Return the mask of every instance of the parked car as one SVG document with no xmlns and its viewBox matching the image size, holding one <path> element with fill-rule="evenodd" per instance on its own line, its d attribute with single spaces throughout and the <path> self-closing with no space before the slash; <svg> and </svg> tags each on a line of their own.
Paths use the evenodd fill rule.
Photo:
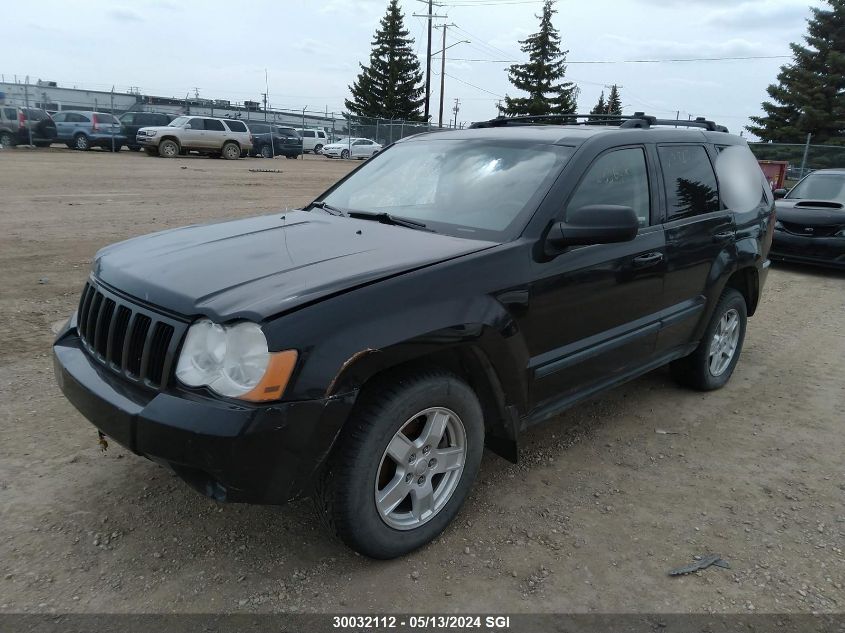
<svg viewBox="0 0 845 633">
<path fill-rule="evenodd" d="M 304 151 L 316 154 L 322 153 L 324 146 L 328 144 L 328 135 L 324 130 L 316 129 L 297 129 L 298 132 L 303 140 Z"/>
<path fill-rule="evenodd" d="M 135 140 L 150 155 L 171 158 L 192 151 L 211 156 L 221 156 L 227 159 L 237 159 L 247 154 L 253 147 L 252 135 L 243 121 L 208 117 L 186 116 L 179 116 L 166 126 L 147 127 L 139 129 Z"/>
<path fill-rule="evenodd" d="M 349 138 L 327 145 L 323 149 L 322 154 L 328 158 L 355 159 L 365 159 L 371 157 L 383 149 L 381 145 L 372 140 L 364 138 Z"/>
<path fill-rule="evenodd" d="M 819 169 L 805 177 L 790 190 L 781 189 L 775 192 L 777 217 L 772 248 L 770 255 L 772 259 L 839 268 L 845 269 L 845 169 Z"/>
<path fill-rule="evenodd" d="M 12 147 L 19 144 L 27 145 L 31 143 L 37 147 L 48 147 L 56 138 L 56 126 L 53 120 L 47 112 L 38 108 L 29 108 L 7 105 L 0 105 L 0 145 L 7 147 Z"/>
<path fill-rule="evenodd" d="M 72 149 L 86 151 L 93 147 L 99 147 L 105 150 L 119 151 L 126 139 L 121 130 L 120 122 L 109 113 L 86 111 L 72 111 L 64 110 L 56 113 L 53 117 L 57 130 L 57 141 L 62 142 Z"/>
<path fill-rule="evenodd" d="M 122 128 L 122 132 L 126 139 L 126 144 L 131 151 L 139 151 L 143 148 L 136 140 L 138 130 L 144 127 L 149 127 L 166 126 L 178 116 L 174 114 L 154 112 L 127 112 L 119 117 Z"/>
<path fill-rule="evenodd" d="M 352 548 L 374 558 L 393 558 L 428 543 L 456 516 L 478 472 L 484 446 L 515 461 L 519 433 L 576 403 L 668 363 L 681 383 L 706 391 L 725 386 L 739 360 L 749 315 L 754 315 L 766 277 L 774 209 L 773 195 L 745 141 L 708 122 L 706 131 L 655 127 L 660 121 L 643 115 L 620 126 L 531 126 L 532 118 L 491 122 L 491 127 L 424 134 L 402 139 L 345 177 L 302 210 L 166 231 L 108 246 L 96 255 L 76 312 L 60 332 L 53 347 L 57 380 L 66 397 L 104 434 L 138 454 L 167 465 L 195 489 L 218 500 L 279 504 L 311 493 L 322 518 Z M 725 174 L 718 159 L 734 154 L 741 166 Z"/>
<path fill-rule="evenodd" d="M 248 122 L 247 125 L 253 136 L 253 148 L 250 153 L 251 156 L 261 156 L 267 158 L 275 156 L 284 156 L 291 159 L 297 159 L 303 152 L 303 144 L 302 139 L 294 128 L 265 123 L 258 123 Z M 272 146 L 271 143 L 271 129 L 272 131 Z"/>
</svg>

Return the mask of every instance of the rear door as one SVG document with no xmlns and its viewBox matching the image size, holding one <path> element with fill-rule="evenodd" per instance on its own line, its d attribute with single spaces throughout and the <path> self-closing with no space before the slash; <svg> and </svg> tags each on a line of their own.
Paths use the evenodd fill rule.
<svg viewBox="0 0 845 633">
<path fill-rule="evenodd" d="M 633 207 L 640 221 L 638 235 L 629 242 L 572 247 L 549 262 L 534 262 L 528 312 L 520 325 L 531 354 L 529 366 L 534 379 L 532 401 L 542 407 L 574 393 L 612 380 L 637 367 L 646 365 L 653 354 L 659 325 L 665 269 L 665 248 L 663 228 L 659 222 L 657 190 L 654 165 L 644 146 L 634 145 L 606 151 L 593 160 L 557 219 L 565 221 L 568 212 L 588 205 L 609 204 Z"/>
<path fill-rule="evenodd" d="M 708 286 L 716 280 L 710 278 L 714 264 L 724 251 L 735 250 L 735 228 L 732 214 L 720 202 L 718 183 L 712 161 L 716 150 L 704 144 L 662 144 L 656 148 L 662 172 L 662 184 L 665 203 L 664 227 L 666 235 L 667 270 L 665 286 L 665 301 L 669 315 L 658 339 L 658 349 L 666 351 L 689 342 L 704 313 Z"/>
<path fill-rule="evenodd" d="M 212 149 L 220 149 L 226 137 L 227 130 L 221 120 L 217 119 L 204 119 L 205 130 L 202 147 Z"/>
</svg>

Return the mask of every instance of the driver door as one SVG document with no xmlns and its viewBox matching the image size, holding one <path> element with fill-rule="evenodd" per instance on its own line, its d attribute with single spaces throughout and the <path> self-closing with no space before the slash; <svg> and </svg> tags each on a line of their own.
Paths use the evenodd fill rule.
<svg viewBox="0 0 845 633">
<path fill-rule="evenodd" d="M 609 150 L 599 155 L 585 171 L 572 195 L 562 208 L 561 219 L 565 221 L 568 212 L 589 205 L 600 204 L 629 206 L 635 209 L 640 226 L 637 236 L 629 242 L 574 246 L 546 262 L 534 262 L 528 311 L 521 324 L 531 357 L 529 365 L 533 379 L 532 400 L 535 406 L 553 408 L 568 395 L 605 384 L 649 362 L 655 349 L 666 269 L 664 232 L 659 220 L 656 180 L 645 146 L 629 146 Z"/>
<path fill-rule="evenodd" d="M 187 148 L 196 149 L 205 147 L 205 128 L 204 119 L 197 117 L 191 118 L 183 129 L 182 138 L 182 145 Z M 190 128 L 186 127 L 190 124 Z"/>
</svg>

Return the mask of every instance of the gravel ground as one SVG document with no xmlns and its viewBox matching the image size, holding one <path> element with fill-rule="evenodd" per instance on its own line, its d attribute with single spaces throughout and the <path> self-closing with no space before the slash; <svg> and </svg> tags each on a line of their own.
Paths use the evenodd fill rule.
<svg viewBox="0 0 845 633">
<path fill-rule="evenodd" d="M 0 612 L 418 611 L 439 612 L 841 612 L 845 607 L 845 380 L 845 274 L 782 266 L 772 269 L 757 316 L 751 319 L 743 357 L 728 387 L 707 395 L 678 388 L 662 369 L 579 406 L 524 436 L 519 466 L 486 454 L 475 490 L 455 523 L 435 543 L 397 561 L 376 562 L 354 555 L 316 526 L 308 501 L 281 508 L 220 504 L 199 496 L 164 469 L 115 446 L 101 454 L 93 427 L 72 408 L 55 385 L 50 357 L 51 325 L 73 311 L 93 254 L 101 246 L 144 233 L 195 222 L 258 214 L 305 203 L 355 165 L 311 156 L 303 160 L 153 159 L 137 153 L 78 152 L 57 149 L 0 151 L 0 339 Z M 712 551 L 723 555 L 731 569 L 714 568 L 683 577 L 668 577 L 667 571 Z M 279 169 L 283 173 L 252 173 L 254 169 Z"/>
</svg>

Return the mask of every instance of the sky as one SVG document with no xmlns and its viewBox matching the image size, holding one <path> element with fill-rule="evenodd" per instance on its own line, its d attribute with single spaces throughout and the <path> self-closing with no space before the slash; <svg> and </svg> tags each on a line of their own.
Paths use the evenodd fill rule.
<svg viewBox="0 0 845 633">
<path fill-rule="evenodd" d="M 374 32 L 388 4 L 387 0 L 247 0 L 240 2 L 209 0 L 89 0 L 81 5 L 60 0 L 38 0 L 38 11 L 24 11 L 13 29 L 6 29 L 2 73 L 7 81 L 15 74 L 81 88 L 126 90 L 133 85 L 146 94 L 183 97 L 196 91 L 204 98 L 260 101 L 267 80 L 272 107 L 339 112 L 362 63 L 367 61 Z M 611 83 L 619 84 L 625 113 L 641 111 L 665 118 L 706 116 L 738 132 L 760 109 L 767 85 L 775 81 L 780 65 L 789 62 L 789 43 L 802 40 L 810 10 L 808 0 L 557 0 L 554 21 L 568 54 L 567 79 L 580 86 L 579 111 L 588 112 Z M 444 120 L 453 116 L 454 99 L 460 99 L 458 123 L 495 117 L 497 103 L 505 94 L 520 95 L 507 81 L 507 62 L 525 60 L 517 42 L 537 30 L 542 0 L 440 0 L 434 13 L 448 17 L 434 23 L 448 23 L 446 61 Z M 421 64 L 425 58 L 426 20 L 413 14 L 425 14 L 428 4 L 418 0 L 400 0 Z M 438 119 L 441 31 L 435 29 L 431 110 Z M 646 63 L 620 63 L 625 60 L 784 56 L 776 59 Z"/>
</svg>

